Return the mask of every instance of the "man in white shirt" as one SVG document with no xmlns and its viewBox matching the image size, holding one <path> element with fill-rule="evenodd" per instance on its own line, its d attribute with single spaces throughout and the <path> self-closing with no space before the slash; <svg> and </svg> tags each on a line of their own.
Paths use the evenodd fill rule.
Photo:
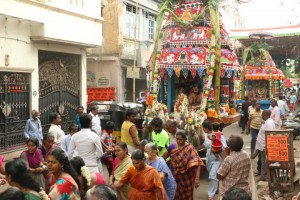
<svg viewBox="0 0 300 200">
<path fill-rule="evenodd" d="M 91 131 L 91 124 L 92 118 L 90 115 L 86 114 L 82 114 L 79 119 L 82 127 L 81 131 L 78 132 L 74 134 L 71 138 L 70 147 L 69 145 L 68 154 L 68 158 L 71 159 L 73 158 L 74 150 L 76 149 L 78 156 L 82 158 L 92 174 L 93 173 L 99 172 L 97 160 L 98 162 L 99 158 L 103 155 L 102 145 L 101 147 L 100 137 L 98 135 Z"/>
<path fill-rule="evenodd" d="M 69 147 L 72 135 L 74 135 L 77 131 L 78 133 L 78 125 L 76 123 L 72 123 L 69 127 L 69 134 L 64 136 L 63 140 L 62 141 L 61 148 L 67 155 Z M 73 156 L 75 157 L 77 155 L 75 151 Z"/>
<path fill-rule="evenodd" d="M 61 123 L 61 118 L 60 114 L 56 113 L 51 113 L 49 117 L 49 120 L 51 124 L 48 132 L 53 135 L 54 135 L 54 141 L 60 148 L 61 144 L 61 143 L 65 135 L 64 131 L 62 130 L 60 125 Z"/>
<path fill-rule="evenodd" d="M 98 107 L 97 105 L 93 105 L 91 108 L 91 110 L 89 114 L 90 115 L 92 116 L 92 125 L 91 129 L 96 132 L 98 136 L 101 136 L 102 131 L 101 128 L 101 123 L 100 119 L 98 115 Z"/>
<path fill-rule="evenodd" d="M 280 110 L 281 116 L 285 116 L 286 111 L 288 113 L 290 111 L 285 101 L 283 101 L 283 97 L 281 96 L 280 96 L 278 101 L 277 102 L 278 107 Z"/>
<path fill-rule="evenodd" d="M 271 117 L 273 120 L 276 126 L 276 128 L 280 128 L 281 126 L 280 110 L 279 109 L 277 105 L 277 101 L 275 99 L 271 99 L 270 101 L 270 105 L 271 104 L 269 109 L 271 110 Z"/>
<path fill-rule="evenodd" d="M 262 113 L 262 117 L 264 121 L 259 131 L 257 138 L 255 149 L 254 153 L 251 155 L 251 159 L 253 159 L 259 154 L 260 154 L 261 164 L 261 170 L 260 168 L 261 176 L 261 181 L 266 181 L 266 161 L 265 142 L 265 131 L 267 130 L 271 130 L 276 129 L 275 123 L 271 117 L 271 111 L 269 110 L 264 110 Z"/>
</svg>

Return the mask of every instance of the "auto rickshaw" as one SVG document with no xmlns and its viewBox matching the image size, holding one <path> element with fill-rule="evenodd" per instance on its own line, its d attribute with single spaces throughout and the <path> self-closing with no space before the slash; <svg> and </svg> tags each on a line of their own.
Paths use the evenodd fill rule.
<svg viewBox="0 0 300 200">
<path fill-rule="evenodd" d="M 121 141 L 121 127 L 126 118 L 125 114 L 128 109 L 136 109 L 137 113 L 137 118 L 136 123 L 135 123 L 140 135 L 142 130 L 143 117 L 144 113 L 144 107 L 142 104 L 129 102 L 121 103 L 114 102 L 110 101 L 94 101 L 90 103 L 88 107 L 88 111 L 90 110 L 91 106 L 96 105 L 98 106 L 98 114 L 101 121 L 101 125 L 103 130 L 107 121 L 113 121 L 115 124 L 115 128 L 113 133 L 112 134 L 115 141 L 117 143 Z"/>
<path fill-rule="evenodd" d="M 139 139 L 143 138 L 142 137 L 143 125 L 144 117 L 145 107 L 144 105 L 140 103 L 127 102 L 123 103 L 125 110 L 126 113 L 126 110 L 131 109 L 135 109 L 137 112 L 136 120 L 135 124 L 137 128 L 139 135 Z"/>
</svg>

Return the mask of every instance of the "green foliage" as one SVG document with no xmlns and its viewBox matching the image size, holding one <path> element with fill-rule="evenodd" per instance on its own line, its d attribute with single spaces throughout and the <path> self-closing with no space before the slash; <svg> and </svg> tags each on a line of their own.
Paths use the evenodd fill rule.
<svg viewBox="0 0 300 200">
<path fill-rule="evenodd" d="M 297 60 L 292 59 L 288 59 L 284 58 L 286 59 L 281 60 L 280 64 L 278 64 L 278 68 L 282 70 L 284 74 L 287 78 L 294 78 L 298 76 L 299 72 L 299 64 Z"/>
<path fill-rule="evenodd" d="M 284 66 L 282 66 L 281 69 L 284 74 L 286 77 L 287 78 L 295 78 L 295 74 L 291 72 L 290 67 Z"/>
<path fill-rule="evenodd" d="M 221 0 L 203 0 L 203 4 L 208 6 L 212 6 L 214 9 L 218 9 L 220 5 Z"/>
<path fill-rule="evenodd" d="M 252 44 L 244 50 L 243 61 L 243 63 L 244 65 L 248 63 L 249 61 L 250 63 L 255 62 L 261 63 L 264 62 L 265 60 L 267 61 L 269 60 L 268 53 L 269 50 L 273 48 L 272 47 L 266 43 L 255 42 Z"/>
<path fill-rule="evenodd" d="M 208 8 L 210 16 L 212 26 L 213 32 L 212 30 L 214 37 L 215 35 L 215 46 L 212 46 L 212 50 L 216 51 L 215 52 L 215 71 L 214 78 L 215 76 L 214 82 L 215 102 L 215 108 L 217 112 L 219 112 L 220 100 L 220 71 L 221 51 L 220 32 L 219 19 L 219 15 L 218 8 L 214 7 L 213 5 L 209 5 Z"/>
</svg>

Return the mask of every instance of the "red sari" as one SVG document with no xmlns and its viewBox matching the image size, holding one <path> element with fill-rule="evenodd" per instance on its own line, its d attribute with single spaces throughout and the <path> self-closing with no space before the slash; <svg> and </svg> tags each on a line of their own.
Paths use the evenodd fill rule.
<svg viewBox="0 0 300 200">
<path fill-rule="evenodd" d="M 166 200 L 166 197 L 164 187 L 159 175 L 156 169 L 152 167 L 148 166 L 146 166 L 144 170 L 140 171 L 137 171 L 134 166 L 130 166 L 127 171 L 123 177 L 119 182 L 124 184 L 128 182 L 129 181 L 131 185 L 131 187 L 128 196 L 128 200 L 137 200 L 135 199 L 144 200 L 159 200 L 158 194 L 157 190 L 160 190 L 162 197 L 163 200 Z"/>
</svg>

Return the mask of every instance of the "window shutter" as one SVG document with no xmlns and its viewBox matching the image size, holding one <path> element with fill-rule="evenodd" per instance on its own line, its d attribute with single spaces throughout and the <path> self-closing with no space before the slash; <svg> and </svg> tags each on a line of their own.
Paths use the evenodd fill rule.
<svg viewBox="0 0 300 200">
<path fill-rule="evenodd" d="M 144 38 L 145 40 L 149 40 L 149 21 L 146 17 L 144 21 Z"/>
</svg>

